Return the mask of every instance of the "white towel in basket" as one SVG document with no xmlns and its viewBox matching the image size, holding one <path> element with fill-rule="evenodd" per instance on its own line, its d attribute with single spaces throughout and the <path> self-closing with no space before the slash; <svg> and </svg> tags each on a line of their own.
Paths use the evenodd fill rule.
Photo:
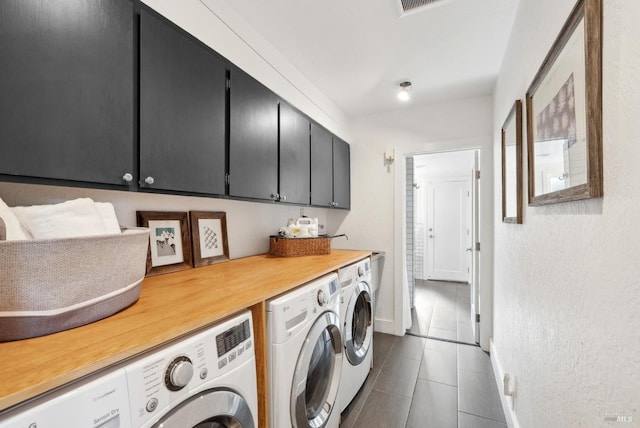
<svg viewBox="0 0 640 428">
<path fill-rule="evenodd" d="M 6 240 L 25 240 L 30 238 L 23 229 L 18 218 L 15 215 L 2 199 L 0 197 L 0 217 L 4 221 L 6 229 Z"/>
<path fill-rule="evenodd" d="M 94 201 L 89 198 L 80 198 L 57 204 L 22 207 L 15 207 L 11 209 L 34 239 L 42 239 L 102 235 L 112 233 L 120 233 L 119 226 L 116 232 L 112 225 L 107 228 Z"/>
</svg>

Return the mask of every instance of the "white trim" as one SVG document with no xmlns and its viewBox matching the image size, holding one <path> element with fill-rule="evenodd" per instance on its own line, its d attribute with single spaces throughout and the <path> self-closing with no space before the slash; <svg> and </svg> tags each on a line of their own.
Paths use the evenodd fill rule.
<svg viewBox="0 0 640 428">
<path fill-rule="evenodd" d="M 143 278 L 127 286 L 86 301 L 65 307 L 50 310 L 28 311 L 6 311 L 0 312 L 0 317 L 41 317 L 58 315 L 67 312 L 83 308 L 119 295 L 131 290 L 141 283 L 144 278 Z"/>
<path fill-rule="evenodd" d="M 503 387 L 504 372 L 498 357 L 493 338 L 490 338 L 490 357 L 501 403 L 507 424 L 511 428 L 520 428 L 513 406 L 513 404 L 515 397 L 511 397 L 504 395 Z"/>
<path fill-rule="evenodd" d="M 374 323 L 374 332 L 376 332 L 394 335 L 396 334 L 395 329 L 395 324 L 394 320 L 375 318 Z"/>
</svg>

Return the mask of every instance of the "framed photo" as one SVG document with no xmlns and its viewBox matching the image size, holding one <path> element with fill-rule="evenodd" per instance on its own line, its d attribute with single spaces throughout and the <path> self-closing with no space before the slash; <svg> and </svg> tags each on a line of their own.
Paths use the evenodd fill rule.
<svg viewBox="0 0 640 428">
<path fill-rule="evenodd" d="M 170 212 L 136 211 L 137 225 L 141 227 L 148 227 L 150 231 L 150 244 L 147 262 L 147 277 L 191 268 L 192 257 L 188 217 L 186 212 Z"/>
<path fill-rule="evenodd" d="M 226 220 L 226 212 L 221 212 L 190 211 L 192 245 L 193 243 L 193 266 L 196 267 L 204 266 L 225 261 L 229 259 L 229 255 Z"/>
<path fill-rule="evenodd" d="M 511 223 L 522 224 L 523 220 L 522 156 L 522 102 L 517 99 L 506 119 L 501 131 L 502 145 L 502 221 L 506 223 Z"/>
<path fill-rule="evenodd" d="M 529 88 L 526 95 L 528 157 L 529 205 L 540 205 L 599 197 L 603 196 L 602 135 L 602 0 L 579 0 L 574 8 Z"/>
</svg>

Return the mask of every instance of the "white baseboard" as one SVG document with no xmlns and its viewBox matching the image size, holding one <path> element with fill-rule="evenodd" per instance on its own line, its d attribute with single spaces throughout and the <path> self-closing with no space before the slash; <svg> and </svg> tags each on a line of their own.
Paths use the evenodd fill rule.
<svg viewBox="0 0 640 428">
<path fill-rule="evenodd" d="M 514 397 L 504 395 L 504 386 L 503 381 L 505 372 L 502 367 L 492 338 L 490 338 L 490 357 L 497 386 L 502 406 L 508 427 L 513 428 L 520 428 L 515 412 L 512 405 L 513 403 Z"/>
<path fill-rule="evenodd" d="M 378 332 L 388 334 L 395 335 L 395 323 L 393 320 L 389 320 L 385 319 L 375 318 L 374 323 L 374 332 Z"/>
</svg>

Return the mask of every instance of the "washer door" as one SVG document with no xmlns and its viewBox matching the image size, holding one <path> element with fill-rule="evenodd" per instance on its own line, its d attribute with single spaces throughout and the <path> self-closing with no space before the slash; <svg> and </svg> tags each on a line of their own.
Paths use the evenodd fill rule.
<svg viewBox="0 0 640 428">
<path fill-rule="evenodd" d="M 372 329 L 372 300 L 369 286 L 364 282 L 359 282 L 349 300 L 345 318 L 345 326 L 344 330 L 345 340 L 345 351 L 348 361 L 354 366 L 359 364 L 364 360 L 371 345 L 373 332 Z"/>
<path fill-rule="evenodd" d="M 320 428 L 325 426 L 334 407 L 337 395 L 342 365 L 342 342 L 339 319 L 334 312 L 325 312 L 315 321 L 308 334 L 299 355 L 294 374 L 291 398 L 291 417 L 294 428 Z"/>
<path fill-rule="evenodd" d="M 199 393 L 189 398 L 178 405 L 156 423 L 152 428 L 255 428 L 251 411 L 247 403 L 242 396 L 233 391 L 225 389 L 210 389 Z"/>
</svg>

